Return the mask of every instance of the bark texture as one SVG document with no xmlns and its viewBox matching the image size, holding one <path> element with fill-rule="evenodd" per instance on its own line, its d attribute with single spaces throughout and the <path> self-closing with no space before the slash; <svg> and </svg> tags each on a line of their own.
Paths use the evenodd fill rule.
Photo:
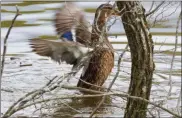
<svg viewBox="0 0 182 118">
<path fill-rule="evenodd" d="M 132 96 L 138 96 L 143 98 L 148 99 L 150 98 L 150 94 L 152 82 L 152 78 L 154 69 L 153 54 L 153 43 L 151 34 L 150 34 L 145 15 L 145 10 L 140 3 L 141 2 L 135 1 L 118 1 L 117 4 L 119 10 L 120 10 L 124 9 L 125 13 L 121 15 L 121 17 L 124 27 L 128 41 L 131 52 L 132 65 L 131 74 L 131 79 L 128 94 Z M 124 116 L 124 118 L 145 118 L 146 116 L 147 109 L 148 103 L 139 100 L 131 99 L 130 98 L 127 100 L 127 104 Z"/>
</svg>

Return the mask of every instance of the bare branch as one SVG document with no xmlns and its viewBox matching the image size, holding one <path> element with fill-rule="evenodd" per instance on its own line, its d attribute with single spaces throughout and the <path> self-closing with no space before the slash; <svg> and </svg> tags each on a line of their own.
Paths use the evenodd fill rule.
<svg viewBox="0 0 182 118">
<path fill-rule="evenodd" d="M 151 11 L 153 8 L 155 1 L 153 1 L 151 6 L 148 12 L 152 12 Z"/>
<path fill-rule="evenodd" d="M 180 109 L 181 95 L 181 89 L 180 92 L 177 103 L 176 107 L 179 115 L 180 115 L 181 111 L 180 113 L 181 110 Z"/>
<path fill-rule="evenodd" d="M 176 30 L 175 42 L 175 46 L 172 58 L 171 63 L 171 65 L 169 77 L 169 81 L 168 85 L 170 85 L 170 88 L 168 94 L 168 98 L 171 94 L 172 86 L 172 78 L 171 80 L 173 66 L 175 57 L 176 49 L 177 51 L 178 37 L 178 33 L 179 25 L 181 18 L 181 11 L 180 13 L 177 21 Z"/>
<path fill-rule="evenodd" d="M 4 67 L 5 58 L 7 47 L 7 40 L 11 31 L 12 27 L 13 28 L 16 18 L 20 15 L 21 15 L 19 11 L 17 4 L 16 6 L 16 14 L 13 20 L 12 21 L 12 22 L 5 37 L 4 42 L 3 52 L 1 66 L 0 78 L 2 78 L 3 71 Z"/>
<path fill-rule="evenodd" d="M 174 14 L 177 10 L 180 5 L 178 1 L 177 3 L 176 1 L 176 3 L 174 2 L 165 2 L 164 5 L 163 4 L 160 8 L 160 12 L 155 14 L 156 15 L 154 19 L 152 17 L 153 14 L 149 15 L 148 20 L 151 19 L 152 20 L 153 19 L 152 23 L 151 21 L 150 27 L 154 27 L 158 22 L 159 24 L 164 23 L 161 21 L 165 21 L 169 19 L 166 18 Z M 171 12 L 171 11 L 168 10 L 172 7 L 176 8 L 174 9 L 175 10 Z M 177 4 L 178 4 L 179 4 L 178 6 L 173 6 Z M 167 13 L 166 14 L 168 15 L 165 15 L 165 13 L 166 11 Z M 172 4 L 173 3 L 175 4 Z"/>
<path fill-rule="evenodd" d="M 146 17 L 147 17 L 152 14 L 156 12 L 165 2 L 166 1 L 162 1 L 155 9 L 148 13 L 146 13 Z"/>
<path fill-rule="evenodd" d="M 12 111 L 14 112 L 14 113 L 20 110 L 31 106 L 36 104 L 40 104 L 40 103 L 53 101 L 55 100 L 75 98 L 83 98 L 98 97 L 108 96 L 112 95 L 120 97 L 124 97 L 133 99 L 138 100 L 142 100 L 140 101 L 146 102 L 159 108 L 171 114 L 176 117 L 180 118 L 181 117 L 177 114 L 173 112 L 168 109 L 161 106 L 155 103 L 141 97 L 133 96 L 131 96 L 127 94 L 120 92 L 116 92 L 100 93 L 98 91 L 98 94 L 92 95 L 68 95 L 60 97 L 53 98 L 41 100 L 35 101 L 34 103 L 30 103 L 22 106 L 20 106 Z M 74 89 L 83 90 L 83 88 L 77 87 L 64 86 L 64 88 L 68 88 L 69 90 L 69 88 Z M 8 115 L 9 118 L 12 114 L 10 116 L 10 114 L 6 114 L 6 115 L 3 116 L 3 118 L 7 117 L 7 115 Z M 91 91 L 88 89 L 84 89 L 84 90 L 88 91 L 86 90 Z"/>
</svg>

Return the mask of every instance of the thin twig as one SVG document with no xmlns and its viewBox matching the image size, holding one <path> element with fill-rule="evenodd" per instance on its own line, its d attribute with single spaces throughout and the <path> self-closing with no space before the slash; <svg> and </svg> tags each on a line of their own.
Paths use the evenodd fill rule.
<svg viewBox="0 0 182 118">
<path fill-rule="evenodd" d="M 146 13 L 146 17 L 154 13 L 163 5 L 165 1 L 162 1 L 155 9 L 148 13 Z"/>
<path fill-rule="evenodd" d="M 180 110 L 180 106 L 181 96 L 181 91 L 182 93 L 181 89 L 180 92 L 177 103 L 176 107 L 179 115 L 181 114 Z"/>
<path fill-rule="evenodd" d="M 128 47 L 128 44 L 127 44 L 124 51 L 123 52 L 119 57 L 118 62 L 118 67 L 117 65 L 118 68 L 115 76 L 108 88 L 107 91 L 108 93 L 112 87 L 120 72 L 120 68 L 121 60 L 126 51 Z M 103 103 L 106 97 L 107 96 L 103 96 L 102 99 L 96 107 L 92 112 L 90 116 L 89 117 L 91 118 L 100 107 Z"/>
<path fill-rule="evenodd" d="M 153 1 L 151 6 L 148 12 L 152 12 L 151 11 L 153 8 L 155 1 Z"/>
<path fill-rule="evenodd" d="M 163 14 L 164 14 L 164 12 L 168 11 L 168 9 L 169 7 L 174 7 L 174 6 L 168 6 L 171 5 L 171 2 L 168 2 L 165 6 L 163 6 L 163 8 L 161 8 L 160 13 L 156 15 L 154 21 L 153 21 L 153 25 L 150 26 L 153 27 L 156 25 L 156 23 L 162 21 L 162 18 L 164 20 L 164 17 Z M 151 14 L 149 19 L 151 18 L 152 15 Z M 160 19 L 158 19 L 160 15 L 161 17 Z M 176 10 L 173 12 L 174 13 Z M 169 15 L 168 15 L 169 16 Z M 158 20 L 157 20 L 158 19 Z"/>
<path fill-rule="evenodd" d="M 153 117 L 150 118 L 156 118 L 152 112 L 153 111 L 151 111 L 148 109 L 147 108 L 148 113 Z"/>
<path fill-rule="evenodd" d="M 179 25 L 181 18 L 181 14 L 182 12 L 180 12 L 177 22 L 176 31 L 175 42 L 175 46 L 172 58 L 171 63 L 171 65 L 169 77 L 169 81 L 168 85 L 170 85 L 170 88 L 168 94 L 168 98 L 171 94 L 172 86 L 172 78 L 171 80 L 173 66 L 175 57 L 176 49 L 177 51 L 178 37 L 178 31 Z"/>
<path fill-rule="evenodd" d="M 1 66 L 0 78 L 2 78 L 3 71 L 4 67 L 5 58 L 7 47 L 7 40 L 11 31 L 12 27 L 13 28 L 16 18 L 20 15 L 21 15 L 19 11 L 17 4 L 16 6 L 16 14 L 13 20 L 12 21 L 12 22 L 5 37 L 4 42 L 3 52 Z"/>
</svg>

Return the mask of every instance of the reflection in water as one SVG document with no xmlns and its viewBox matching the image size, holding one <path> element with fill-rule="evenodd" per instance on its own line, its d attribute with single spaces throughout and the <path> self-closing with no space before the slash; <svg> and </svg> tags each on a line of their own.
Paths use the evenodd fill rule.
<svg viewBox="0 0 182 118">
<path fill-rule="evenodd" d="M 76 99 L 78 98 L 73 98 L 69 100 L 65 101 L 66 100 L 57 101 L 55 110 L 53 114 L 52 115 L 53 118 L 70 118 L 68 117 L 72 118 L 73 116 L 77 118 L 82 117 L 84 116 L 82 115 L 87 115 L 91 113 L 98 104 L 101 101 L 102 97 L 92 97 L 88 98 L 82 98 Z M 100 107 L 96 113 L 101 114 L 108 114 L 113 109 L 109 108 L 109 109 L 106 107 L 109 105 L 110 105 L 112 101 L 110 96 L 106 96 L 106 98 L 103 105 Z M 104 104 L 107 104 L 107 106 L 106 105 Z"/>
</svg>

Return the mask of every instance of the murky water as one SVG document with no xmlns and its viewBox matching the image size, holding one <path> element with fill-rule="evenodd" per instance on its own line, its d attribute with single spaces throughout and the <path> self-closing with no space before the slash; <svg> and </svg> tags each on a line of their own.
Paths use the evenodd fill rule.
<svg viewBox="0 0 182 118">
<path fill-rule="evenodd" d="M 25 2 L 13 3 L 3 2 L 1 9 L 1 41 L 3 41 L 11 21 L 15 14 L 15 5 L 17 4 L 22 15 L 18 17 L 15 26 L 12 30 L 8 40 L 8 46 L 6 59 L 4 72 L 2 82 L 2 88 L 9 91 L 2 91 L 1 94 L 1 112 L 3 113 L 7 110 L 9 106 L 26 93 L 39 88 L 46 84 L 50 78 L 56 75 L 62 75 L 70 70 L 71 66 L 64 63 L 60 65 L 47 58 L 39 56 L 31 52 L 28 40 L 36 37 L 43 38 L 56 38 L 56 34 L 52 20 L 57 8 L 61 7 L 61 3 L 51 2 L 52 3 L 41 2 L 43 3 L 35 2 Z M 181 9 L 179 8 L 175 13 L 168 17 L 169 20 L 164 21 L 157 27 L 151 29 L 153 36 L 153 40 L 155 44 L 154 51 L 155 51 L 154 58 L 156 64 L 156 68 L 154 73 L 152 90 L 151 95 L 151 101 L 158 103 L 162 100 L 165 100 L 163 106 L 175 111 L 176 113 L 176 107 L 181 85 L 181 36 L 178 37 L 178 46 L 172 72 L 172 82 L 173 86 L 172 91 L 172 95 L 170 99 L 166 99 L 167 94 L 170 87 L 168 84 L 170 71 L 170 65 L 175 42 L 175 28 L 178 15 Z M 82 112 L 81 114 L 73 110 L 61 103 L 57 103 L 59 107 L 54 112 L 54 118 L 56 115 L 63 117 L 71 117 L 74 115 L 79 116 L 80 114 L 87 115 L 92 111 L 99 100 L 91 98 L 93 99 L 81 99 L 83 100 L 73 99 L 62 101 L 63 102 Z M 123 116 L 126 101 L 123 99 L 115 97 L 108 97 L 105 103 L 98 112 L 98 116 L 106 116 L 119 117 Z M 112 89 L 118 90 L 123 92 L 127 92 L 129 84 L 131 65 L 130 53 L 127 51 L 121 64 L 121 72 Z M 115 66 L 113 69 L 111 74 L 106 82 L 103 87 L 107 87 L 112 80 L 117 70 L 117 64 L 118 56 L 125 47 L 127 43 L 127 39 L 125 35 L 119 36 L 110 36 L 109 39 L 116 50 L 115 59 Z M 96 8 L 103 2 L 77 2 L 78 5 L 85 10 L 85 14 L 88 21 L 93 22 L 95 8 Z M 124 34 L 124 29 L 119 19 L 109 32 L 109 34 Z M 25 109 L 15 115 L 22 115 L 37 116 L 39 112 L 32 114 L 35 109 L 36 108 L 32 107 L 29 109 Z M 60 95 L 66 95 L 81 94 L 77 91 L 74 91 L 64 89 L 59 91 Z M 79 75 L 78 73 L 77 77 L 72 79 L 68 82 L 64 82 L 64 84 L 75 86 L 78 80 Z M 169 116 L 171 115 L 163 111 L 159 111 L 161 116 Z M 144 7 L 148 10 L 151 3 L 144 3 Z M 32 66 L 26 66 L 20 67 L 24 64 L 32 64 Z M 169 11 L 175 11 L 172 6 Z M 166 11 L 164 15 L 169 15 Z M 154 114 L 158 114 L 154 111 L 153 109 Z"/>
</svg>

